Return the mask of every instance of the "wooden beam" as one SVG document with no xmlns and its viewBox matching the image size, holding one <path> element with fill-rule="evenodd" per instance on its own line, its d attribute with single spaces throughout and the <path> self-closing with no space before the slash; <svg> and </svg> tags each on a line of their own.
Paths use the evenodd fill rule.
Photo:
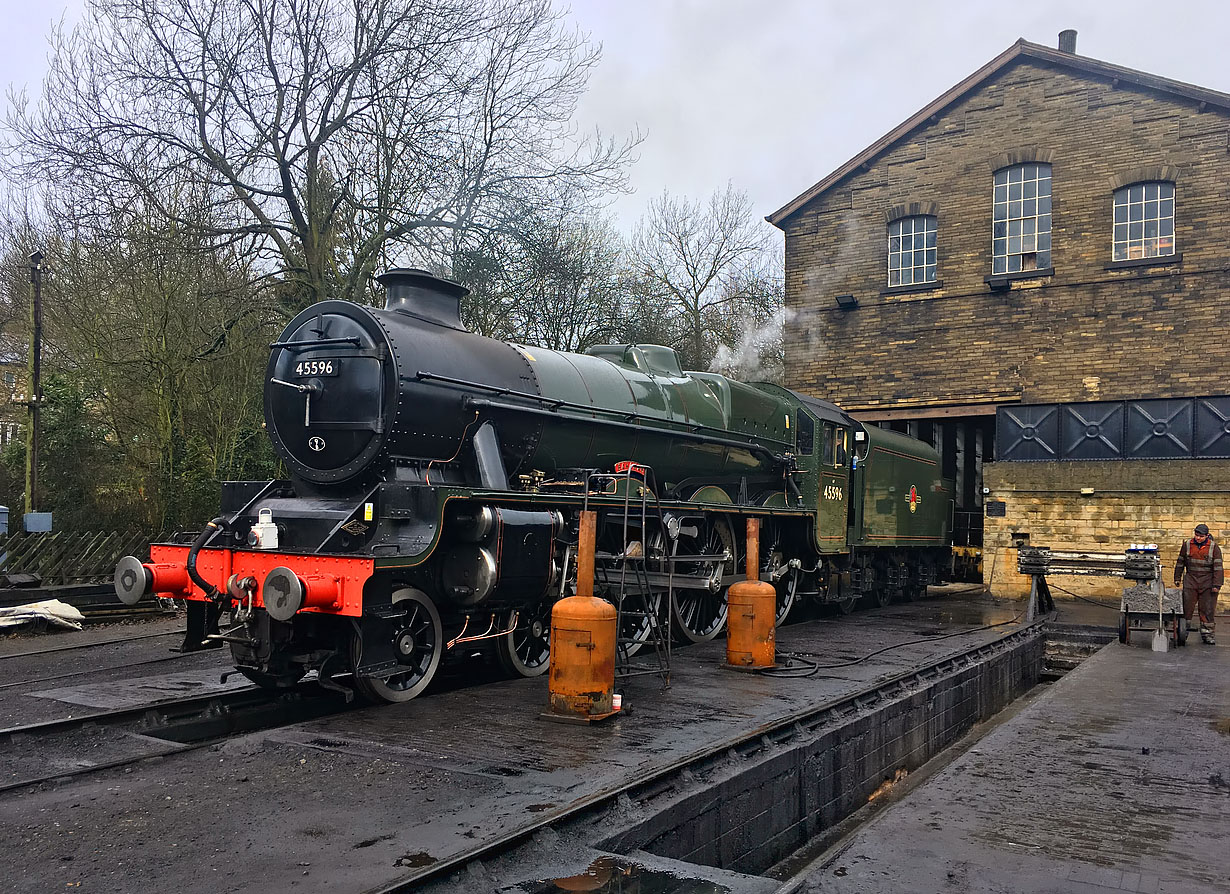
<svg viewBox="0 0 1230 894">
<path fill-rule="evenodd" d="M 934 407 L 915 407 L 895 409 L 880 409 L 848 410 L 849 415 L 862 422 L 873 422 L 924 419 L 942 419 L 975 416 L 994 416 L 999 404 L 966 404 Z M 1016 403 L 1005 401 L 1006 404 Z"/>
</svg>

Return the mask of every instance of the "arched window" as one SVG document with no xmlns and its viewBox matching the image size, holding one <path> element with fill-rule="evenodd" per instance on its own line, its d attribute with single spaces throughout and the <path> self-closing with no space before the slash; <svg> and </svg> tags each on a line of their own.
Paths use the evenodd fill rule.
<svg viewBox="0 0 1230 894">
<path fill-rule="evenodd" d="M 1119 261 L 1168 256 L 1175 254 L 1175 232 L 1174 228 L 1175 192 L 1174 182 L 1156 181 L 1131 184 L 1115 191 L 1113 197 L 1112 260 Z"/>
<path fill-rule="evenodd" d="M 936 282 L 937 234 L 937 218 L 932 215 L 914 215 L 893 220 L 888 226 L 888 287 L 892 287 Z"/>
<path fill-rule="evenodd" d="M 1051 165 L 1044 163 L 1026 163 L 1000 169 L 994 175 L 993 208 L 993 276 L 1051 268 Z"/>
</svg>

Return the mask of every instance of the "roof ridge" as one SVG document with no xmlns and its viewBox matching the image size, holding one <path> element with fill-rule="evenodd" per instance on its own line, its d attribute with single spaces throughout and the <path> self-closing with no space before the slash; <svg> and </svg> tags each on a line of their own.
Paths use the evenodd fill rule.
<svg viewBox="0 0 1230 894">
<path fill-rule="evenodd" d="M 766 216 L 765 220 L 779 227 L 804 206 L 861 166 L 871 161 L 930 119 L 957 101 L 1021 56 L 1080 70 L 1115 81 L 1123 80 L 1151 89 L 1184 97 L 1198 103 L 1218 106 L 1230 110 L 1230 94 L 1224 93 L 1120 65 L 1066 52 L 1029 41 L 1022 37 L 996 56 L 809 188 L 776 211 Z"/>
</svg>

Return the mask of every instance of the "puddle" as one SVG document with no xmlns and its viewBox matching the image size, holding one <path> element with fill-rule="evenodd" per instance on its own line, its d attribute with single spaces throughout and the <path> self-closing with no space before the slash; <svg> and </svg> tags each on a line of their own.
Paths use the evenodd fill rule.
<svg viewBox="0 0 1230 894">
<path fill-rule="evenodd" d="M 426 852 L 407 853 L 400 857 L 394 862 L 394 866 L 399 867 L 421 867 L 430 865 L 438 861 L 437 859 Z"/>
<path fill-rule="evenodd" d="M 626 858 L 605 855 L 595 860 L 583 874 L 549 880 L 525 882 L 507 891 L 521 891 L 530 894 L 556 894 L 560 892 L 595 892 L 599 894 L 634 891 L 640 894 L 730 894 L 730 888 L 707 881 L 683 877 L 667 871 L 651 869 Z"/>
</svg>

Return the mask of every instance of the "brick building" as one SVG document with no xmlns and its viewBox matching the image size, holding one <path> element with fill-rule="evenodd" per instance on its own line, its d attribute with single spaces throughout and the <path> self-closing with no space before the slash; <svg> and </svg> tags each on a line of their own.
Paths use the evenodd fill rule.
<svg viewBox="0 0 1230 894">
<path fill-rule="evenodd" d="M 1059 51 L 1021 40 L 767 219 L 785 232 L 786 301 L 795 314 L 786 329 L 786 384 L 831 400 L 861 418 L 935 442 L 957 483 L 958 534 L 984 543 L 983 572 L 1000 593 L 1019 587 L 1013 543 L 1117 551 L 1131 541 L 1159 541 L 1167 562 L 1196 519 L 1207 521 L 1216 535 L 1230 536 L 1230 388 L 1222 378 L 1230 360 L 1230 291 L 1230 95 L 1076 55 L 1074 31 L 1063 33 Z M 1110 582 L 1075 588 L 1081 592 L 1118 592 Z"/>
</svg>

